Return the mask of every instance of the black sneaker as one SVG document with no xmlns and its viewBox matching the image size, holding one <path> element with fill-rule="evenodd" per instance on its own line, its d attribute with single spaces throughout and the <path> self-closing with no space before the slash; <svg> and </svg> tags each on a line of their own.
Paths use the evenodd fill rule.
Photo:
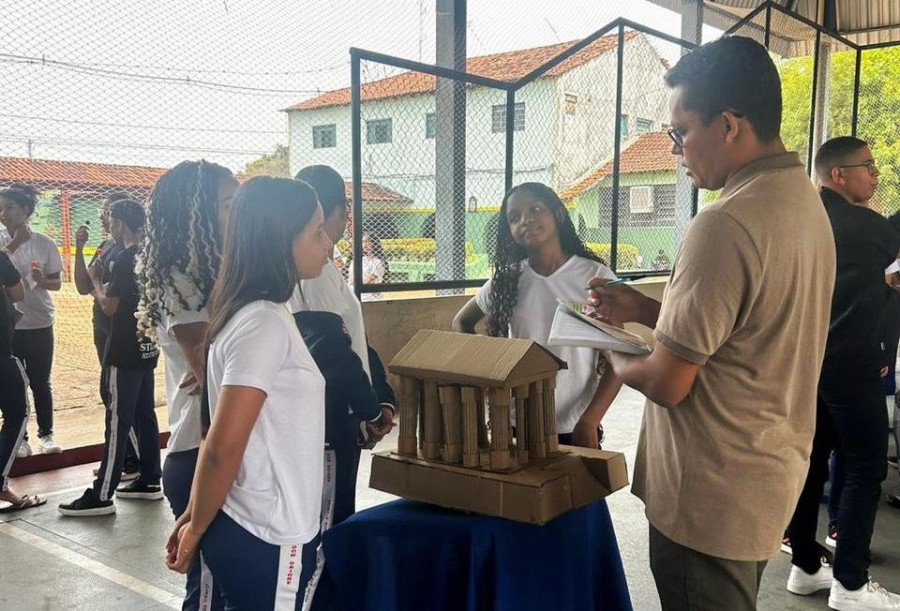
<svg viewBox="0 0 900 611">
<path fill-rule="evenodd" d="M 102 501 L 96 498 L 92 489 L 86 489 L 83 495 L 71 503 L 60 504 L 58 509 L 61 514 L 68 516 L 94 516 L 107 515 L 116 513 L 116 506 L 112 500 Z"/>
<path fill-rule="evenodd" d="M 154 485 L 146 484 L 138 478 L 129 484 L 119 488 L 115 491 L 118 497 L 129 499 L 160 500 L 164 496 L 160 485 Z"/>
<path fill-rule="evenodd" d="M 123 469 L 120 478 L 120 482 L 132 481 L 138 478 L 140 474 L 139 463 L 130 463 L 126 462 L 123 467 Z"/>
</svg>

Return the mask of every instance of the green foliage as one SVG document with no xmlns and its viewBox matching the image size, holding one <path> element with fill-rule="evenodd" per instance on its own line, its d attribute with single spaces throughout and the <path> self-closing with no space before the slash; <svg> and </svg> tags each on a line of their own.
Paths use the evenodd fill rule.
<svg viewBox="0 0 900 611">
<path fill-rule="evenodd" d="M 249 177 L 258 176 L 270 176 L 282 178 L 290 178 L 289 161 L 289 147 L 284 145 L 278 144 L 273 153 L 264 155 L 258 159 L 251 162 L 246 165 L 242 173 Z"/>
</svg>

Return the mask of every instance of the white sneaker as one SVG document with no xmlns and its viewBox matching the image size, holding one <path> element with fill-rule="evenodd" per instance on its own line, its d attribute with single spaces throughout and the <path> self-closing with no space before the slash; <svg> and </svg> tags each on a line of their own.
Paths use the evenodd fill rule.
<svg viewBox="0 0 900 611">
<path fill-rule="evenodd" d="M 845 588 L 835 579 L 832 584 L 828 601 L 829 608 L 839 611 L 900 610 L 900 596 L 890 592 L 870 578 L 867 584 L 857 590 L 849 590 Z"/>
<path fill-rule="evenodd" d="M 809 574 L 798 566 L 793 566 L 787 582 L 787 590 L 791 593 L 804 596 L 813 594 L 819 591 L 828 589 L 832 586 L 833 578 L 832 567 L 822 565 L 817 572 L 813 574 Z"/>
<path fill-rule="evenodd" d="M 832 535 L 834 534 L 828 534 L 825 540 L 825 545 L 826 545 L 834 549 L 836 549 L 837 544 L 837 540 L 835 536 Z"/>
<path fill-rule="evenodd" d="M 33 453 L 31 446 L 27 440 L 23 440 L 20 445 L 17 451 L 17 458 L 23 458 L 31 456 Z"/>
<path fill-rule="evenodd" d="M 39 437 L 39 444 L 43 454 L 52 454 L 61 453 L 62 449 L 59 445 L 55 443 L 52 435 L 53 434 Z"/>
</svg>

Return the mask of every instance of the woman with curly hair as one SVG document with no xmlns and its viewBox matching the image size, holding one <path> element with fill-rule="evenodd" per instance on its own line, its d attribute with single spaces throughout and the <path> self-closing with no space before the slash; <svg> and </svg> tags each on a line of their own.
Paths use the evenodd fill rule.
<svg viewBox="0 0 900 611">
<path fill-rule="evenodd" d="M 601 259 L 582 243 L 561 200 L 553 190 L 541 183 L 523 183 L 510 190 L 504 198 L 496 223 L 496 240 L 492 260 L 493 276 L 453 319 L 453 330 L 473 334 L 476 324 L 487 315 L 488 335 L 529 339 L 546 346 L 558 299 L 583 302 L 588 280 L 594 277 L 614 279 L 614 275 Z M 579 347 L 550 347 L 551 351 L 568 364 L 568 369 L 559 371 L 556 392 L 556 423 L 560 443 L 597 448 L 602 438 L 601 420 L 621 387 L 621 382 L 608 370 L 601 376 L 598 372 L 598 354 L 594 349 Z"/>
<path fill-rule="evenodd" d="M 207 305 L 220 266 L 223 238 L 237 183 L 231 171 L 219 165 L 202 160 L 182 162 L 161 176 L 150 194 L 146 228 L 138 260 L 138 272 L 142 293 L 138 314 L 138 331 L 146 336 L 155 337 L 165 358 L 165 380 L 170 432 L 167 455 L 163 469 L 163 486 L 165 494 L 176 517 L 182 515 L 187 508 L 201 439 L 200 390 L 205 370 L 205 339 L 209 321 Z M 199 609 L 201 592 L 210 589 L 208 571 L 201 571 L 200 560 L 195 560 L 187 572 L 187 587 L 184 609 Z M 216 593 L 213 602 L 215 607 L 219 598 Z"/>
</svg>

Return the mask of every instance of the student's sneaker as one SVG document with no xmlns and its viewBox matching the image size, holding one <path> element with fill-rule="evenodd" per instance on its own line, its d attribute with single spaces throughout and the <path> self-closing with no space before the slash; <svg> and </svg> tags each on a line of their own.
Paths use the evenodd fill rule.
<svg viewBox="0 0 900 611">
<path fill-rule="evenodd" d="M 28 440 L 23 440 L 19 446 L 17 453 L 17 458 L 25 458 L 31 456 L 33 452 Z"/>
<path fill-rule="evenodd" d="M 900 610 L 900 596 L 890 592 L 870 578 L 868 582 L 858 590 L 849 590 L 845 588 L 836 580 L 832 582 L 828 603 L 829 608 L 838 611 Z"/>
<path fill-rule="evenodd" d="M 836 549 L 838 533 L 835 524 L 830 524 L 828 530 L 828 534 L 825 541 L 825 544 L 830 547 Z"/>
<path fill-rule="evenodd" d="M 121 487 L 116 490 L 117 497 L 131 499 L 160 500 L 164 496 L 160 485 L 152 485 L 146 484 L 138 478 L 126 486 Z"/>
<path fill-rule="evenodd" d="M 41 448 L 42 453 L 47 454 L 52 454 L 61 453 L 62 449 L 54 440 L 52 434 L 39 437 L 39 444 Z"/>
<path fill-rule="evenodd" d="M 781 552 L 791 555 L 792 553 L 791 541 L 789 536 L 786 533 L 783 537 L 780 549 Z"/>
<path fill-rule="evenodd" d="M 807 596 L 822 590 L 826 590 L 831 588 L 833 580 L 833 572 L 831 566 L 821 566 L 816 573 L 812 574 L 808 573 L 798 566 L 793 566 L 790 573 L 787 583 L 787 590 L 794 594 Z"/>
<path fill-rule="evenodd" d="M 136 466 L 125 465 L 122 472 L 120 476 L 120 482 L 125 482 L 134 480 L 139 477 L 139 468 Z M 93 469 L 93 474 L 95 477 L 99 475 L 100 469 L 99 466 Z"/>
<path fill-rule="evenodd" d="M 71 503 L 64 504 L 60 504 L 58 508 L 60 513 L 67 516 L 96 516 L 112 514 L 116 513 L 116 506 L 112 500 L 102 501 L 96 498 L 92 489 L 86 489 L 83 495 Z"/>
</svg>

